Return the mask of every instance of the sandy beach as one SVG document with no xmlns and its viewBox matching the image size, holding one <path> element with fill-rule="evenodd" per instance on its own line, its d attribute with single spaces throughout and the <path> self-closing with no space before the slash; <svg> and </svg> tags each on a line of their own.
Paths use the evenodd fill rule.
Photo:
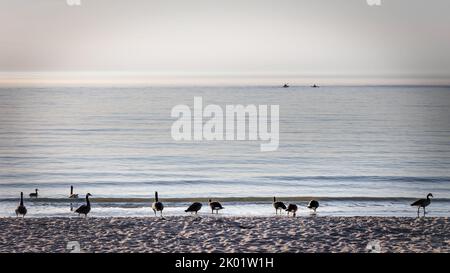
<svg viewBox="0 0 450 273">
<path fill-rule="evenodd" d="M 83 252 L 216 252 L 244 252 L 248 253 L 267 252 L 368 252 L 367 246 L 370 242 L 372 251 L 387 252 L 450 252 L 450 226 L 448 218 L 440 217 L 413 218 L 375 217 L 299 217 L 295 218 L 279 217 L 254 217 L 176 216 L 163 219 L 159 218 L 30 218 L 0 218 L 0 252 L 68 252 L 74 248 L 67 246 L 79 244 Z"/>
</svg>

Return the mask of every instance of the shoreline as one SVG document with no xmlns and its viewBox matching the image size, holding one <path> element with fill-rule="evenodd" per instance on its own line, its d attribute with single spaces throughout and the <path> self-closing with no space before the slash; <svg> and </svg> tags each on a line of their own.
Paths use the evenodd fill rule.
<svg viewBox="0 0 450 273">
<path fill-rule="evenodd" d="M 444 217 L 338 217 L 323 216 L 317 217 L 267 217 L 205 216 L 170 216 L 163 219 L 156 217 L 134 217 L 76 218 L 20 218 L 6 217 L 0 218 L 0 252 L 70 252 L 68 242 L 78 242 L 83 252 L 150 252 L 164 253 L 177 252 L 260 253 L 264 252 L 301 253 L 315 253 L 342 252 L 346 253 L 383 252 L 395 253 L 412 252 L 450 252 L 450 217 Z"/>
<path fill-rule="evenodd" d="M 320 206 L 317 211 L 317 216 L 344 217 L 360 216 L 387 217 L 417 217 L 417 208 L 410 205 L 413 201 L 397 200 L 382 201 L 380 200 L 358 201 L 354 200 L 348 201 L 327 201 L 317 198 L 320 202 Z M 89 217 L 148 217 L 154 215 L 151 206 L 154 200 L 149 199 L 148 202 L 98 202 L 90 199 L 92 208 Z M 32 201 L 24 200 L 28 210 L 27 217 L 72 217 L 77 215 L 73 211 L 85 203 L 84 199 L 68 199 L 53 201 L 43 198 L 39 198 Z M 244 217 L 248 216 L 257 217 L 269 217 L 275 215 L 275 210 L 273 206 L 272 200 L 241 202 L 243 201 L 231 202 L 218 199 L 225 209 L 220 212 L 220 215 L 228 217 Z M 434 217 L 450 217 L 450 212 L 448 209 L 450 202 L 441 199 L 434 201 L 427 209 L 427 216 Z M 164 205 L 164 216 L 186 216 L 185 210 L 192 202 L 168 202 L 162 198 Z M 307 208 L 309 201 L 293 201 L 283 198 L 279 198 L 287 204 L 296 204 L 298 207 L 297 216 L 302 217 L 309 217 L 314 212 Z M 19 203 L 17 199 L 16 201 L 0 202 L 0 217 L 6 217 L 15 216 L 14 212 Z M 212 213 L 207 202 L 202 202 L 203 206 L 199 212 L 200 216 L 207 216 Z M 421 208 L 421 216 L 424 212 Z"/>
<path fill-rule="evenodd" d="M 244 219 L 248 218 L 257 219 L 275 219 L 279 218 L 294 219 L 304 219 L 327 218 L 365 218 L 396 219 L 408 219 L 412 220 L 423 219 L 448 219 L 450 224 L 450 217 L 446 216 L 425 216 L 421 213 L 419 217 L 415 216 L 392 216 L 388 215 L 384 216 L 349 215 L 338 215 L 334 216 L 326 215 L 321 215 L 320 213 L 300 214 L 297 212 L 296 217 L 288 216 L 284 211 L 283 214 L 263 215 L 229 215 L 221 213 L 217 214 L 216 213 L 212 214 L 199 213 L 196 215 L 189 212 L 180 215 L 163 215 L 162 220 L 166 220 L 176 218 L 210 218 L 221 219 L 240 218 Z M 131 219 L 129 220 L 138 219 L 162 219 L 159 213 L 155 217 L 153 212 L 147 214 L 139 216 L 128 216 L 124 215 L 114 216 L 89 216 L 85 218 L 84 215 L 80 215 L 73 213 L 69 216 L 26 216 L 23 218 L 20 216 L 0 216 L 0 224 L 3 220 L 14 219 L 36 219 L 43 220 L 41 219 L 52 220 L 84 219 Z"/>
<path fill-rule="evenodd" d="M 372 196 L 277 196 L 277 199 L 287 202 L 308 202 L 313 199 L 321 201 L 396 201 L 411 202 L 417 200 L 419 197 L 394 196 L 390 197 Z M 183 197 L 159 198 L 160 202 L 177 203 L 202 202 L 207 203 L 209 199 L 218 200 L 222 202 L 251 203 L 255 202 L 266 203 L 271 203 L 274 196 L 256 196 L 216 197 Z M 152 197 L 91 197 L 90 200 L 93 203 L 152 203 L 155 199 Z M 84 201 L 85 197 L 81 196 L 77 198 L 59 197 L 49 197 L 29 198 L 25 197 L 23 201 L 34 203 L 57 202 L 66 203 Z M 433 202 L 450 202 L 450 198 L 447 198 L 433 198 Z M 14 202 L 18 200 L 17 197 L 0 199 L 0 201 L 7 201 Z"/>
</svg>

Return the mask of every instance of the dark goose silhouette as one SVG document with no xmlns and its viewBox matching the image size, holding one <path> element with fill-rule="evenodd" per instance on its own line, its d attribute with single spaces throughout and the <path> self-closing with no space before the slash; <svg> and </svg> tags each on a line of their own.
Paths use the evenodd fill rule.
<svg viewBox="0 0 450 273">
<path fill-rule="evenodd" d="M 78 198 L 78 194 L 74 194 L 73 191 L 73 186 L 71 186 L 69 198 L 77 199 Z"/>
<path fill-rule="evenodd" d="M 427 199 L 420 199 L 412 203 L 411 206 L 417 206 L 418 208 L 417 213 L 419 217 L 420 208 L 423 207 L 424 213 L 424 217 L 426 213 L 425 207 L 426 207 L 431 204 L 431 201 L 430 197 L 433 197 L 432 193 L 429 193 L 426 198 Z"/>
<path fill-rule="evenodd" d="M 286 210 L 286 207 L 284 203 L 280 201 L 276 201 L 276 197 L 273 197 L 273 205 L 276 210 L 276 215 L 278 212 L 279 209 L 280 211 L 280 215 L 282 211 L 282 210 Z"/>
<path fill-rule="evenodd" d="M 296 212 L 298 209 L 297 205 L 293 204 L 289 204 L 286 210 L 289 216 L 289 213 L 292 213 L 294 218 L 296 216 Z"/>
<path fill-rule="evenodd" d="M 194 212 L 196 215 L 198 211 L 202 208 L 202 204 L 198 202 L 195 202 L 189 206 L 185 211 L 186 212 Z"/>
<path fill-rule="evenodd" d="M 38 196 L 38 189 L 35 189 L 35 193 L 31 193 L 30 192 L 29 197 L 32 197 L 37 198 Z"/>
<path fill-rule="evenodd" d="M 216 211 L 216 214 L 218 214 L 218 211 L 224 208 L 222 206 L 219 202 L 216 201 L 214 202 L 213 203 L 211 199 L 207 200 L 209 201 L 209 205 L 212 211 L 213 214 L 214 210 Z"/>
<path fill-rule="evenodd" d="M 319 206 L 319 202 L 315 200 L 311 200 L 308 205 L 307 208 L 314 210 L 314 214 L 316 211 L 316 210 Z"/>
<path fill-rule="evenodd" d="M 283 85 L 283 88 L 289 88 L 289 85 L 287 83 Z"/>
<path fill-rule="evenodd" d="M 89 200 L 89 196 L 93 196 L 89 193 L 87 193 L 86 196 L 86 204 L 81 206 L 76 210 L 75 209 L 75 213 L 78 213 L 79 215 L 84 214 L 86 219 L 88 213 L 90 212 L 91 208 L 90 202 Z"/>
<path fill-rule="evenodd" d="M 19 215 L 23 215 L 21 216 L 24 217 L 26 215 L 27 211 L 26 207 L 24 206 L 23 199 L 23 191 L 22 193 L 21 191 L 20 204 L 15 211 L 16 215 L 17 218 Z"/>
<path fill-rule="evenodd" d="M 152 208 L 155 214 L 156 217 L 156 212 L 159 211 L 160 211 L 161 215 L 162 218 L 162 212 L 164 208 L 163 203 L 161 202 L 159 202 L 158 196 L 158 192 L 155 192 L 155 201 L 152 205 Z"/>
</svg>

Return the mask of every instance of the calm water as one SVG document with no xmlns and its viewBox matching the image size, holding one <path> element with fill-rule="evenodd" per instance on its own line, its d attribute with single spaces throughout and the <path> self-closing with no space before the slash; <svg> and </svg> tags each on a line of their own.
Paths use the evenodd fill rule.
<svg viewBox="0 0 450 273">
<path fill-rule="evenodd" d="M 70 185 L 75 185 L 75 192 L 82 194 L 89 192 L 98 198 L 151 198 L 156 189 L 162 198 L 180 198 L 178 202 L 167 204 L 167 214 L 182 214 L 183 198 L 200 197 L 312 196 L 325 199 L 321 204 L 321 215 L 394 215 L 415 216 L 415 210 L 409 206 L 410 199 L 423 198 L 429 191 L 435 195 L 435 202 L 429 207 L 430 215 L 450 216 L 450 87 L 323 87 L 316 89 L 301 87 L 284 88 L 261 86 L 249 87 L 183 87 L 0 89 L 0 216 L 12 216 L 20 192 L 29 193 L 38 187 L 44 200 L 39 202 L 26 201 L 30 216 L 71 215 L 68 203 L 61 199 L 68 195 Z M 203 104 L 217 104 L 225 108 L 225 104 L 280 104 L 280 146 L 277 152 L 260 152 L 260 142 L 239 141 L 217 142 L 177 142 L 171 139 L 171 126 L 175 119 L 170 117 L 171 108 L 178 104 L 186 104 L 192 107 L 194 96 L 203 96 Z M 93 203 L 93 216 L 121 215 L 148 215 L 152 213 L 147 203 L 110 199 L 110 202 Z M 229 202 L 223 212 L 229 214 L 273 214 L 270 197 L 267 202 Z"/>
</svg>

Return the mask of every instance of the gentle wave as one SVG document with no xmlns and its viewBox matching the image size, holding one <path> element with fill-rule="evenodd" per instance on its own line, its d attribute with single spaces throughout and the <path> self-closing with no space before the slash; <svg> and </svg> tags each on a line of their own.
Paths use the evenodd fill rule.
<svg viewBox="0 0 450 273">
<path fill-rule="evenodd" d="M 108 186 L 112 186 L 125 183 L 129 186 L 150 185 L 157 183 L 169 183 L 174 186 L 187 184 L 192 185 L 199 185 L 203 184 L 212 185 L 220 185 L 232 183 L 243 183 L 247 185 L 275 182 L 280 181 L 289 185 L 295 185 L 295 183 L 289 183 L 297 181 L 301 182 L 306 181 L 324 181 L 347 182 L 394 182 L 415 183 L 419 182 L 440 183 L 450 183 L 450 177 L 426 177 L 404 176 L 263 176 L 243 181 L 238 179 L 223 180 L 217 179 L 203 179 L 196 175 L 182 174 L 186 177 L 194 177 L 198 179 L 183 179 L 175 178 L 171 180 L 157 179 L 171 176 L 168 174 L 160 174 L 158 175 L 152 174 L 154 180 L 130 181 L 98 181 L 94 182 L 90 181 L 86 182 L 80 181 L 79 184 L 87 183 L 93 186 L 97 185 Z M 130 178 L 139 177 L 147 177 L 148 173 L 132 173 L 102 172 L 86 172 L 82 173 L 68 172 L 51 172 L 53 173 L 23 174 L 1 174 L 0 178 L 34 178 L 47 175 L 55 176 L 88 177 L 95 175 L 97 178 L 114 176 L 115 177 L 126 177 Z M 54 181 L 45 182 L 39 181 L 48 186 L 68 186 L 67 182 L 52 182 Z M 0 183 L 0 185 L 13 187 L 22 186 L 23 183 L 7 183 Z"/>
<path fill-rule="evenodd" d="M 377 197 L 355 196 L 342 197 L 338 196 L 325 196 L 321 197 L 303 196 L 282 196 L 277 198 L 279 201 L 309 201 L 313 199 L 321 201 L 337 201 L 358 202 L 356 201 L 365 202 L 391 202 L 414 201 L 418 199 L 417 197 Z M 188 202 L 208 202 L 208 199 L 218 200 L 222 202 L 240 202 L 244 203 L 263 202 L 272 202 L 273 197 L 263 197 L 256 196 L 252 197 L 196 197 L 182 198 L 184 197 L 176 198 L 160 198 L 160 201 L 165 202 L 181 203 Z M 97 203 L 150 203 L 155 200 L 152 198 L 112 198 L 107 197 L 103 198 L 90 198 L 91 201 Z M 44 203 L 64 203 L 84 200 L 84 198 L 71 199 L 69 198 L 25 198 L 25 201 L 29 202 Z M 434 198 L 432 202 L 450 202 L 450 198 Z M 17 201 L 17 198 L 2 198 L 0 202 L 8 202 Z"/>
<path fill-rule="evenodd" d="M 273 180 L 296 181 L 315 180 L 324 181 L 344 181 L 367 182 L 390 182 L 388 181 L 397 182 L 450 182 L 450 177 L 428 177 L 406 176 L 264 176 L 260 178 Z"/>
</svg>

